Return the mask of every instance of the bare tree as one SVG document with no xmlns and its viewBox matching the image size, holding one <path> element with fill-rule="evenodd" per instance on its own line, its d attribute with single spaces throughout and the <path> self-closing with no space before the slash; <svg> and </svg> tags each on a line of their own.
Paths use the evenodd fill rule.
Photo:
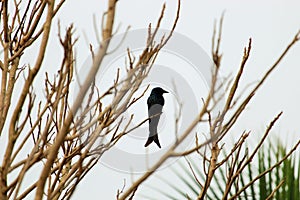
<svg viewBox="0 0 300 200">
<path fill-rule="evenodd" d="M 117 0 L 108 0 L 108 10 L 103 14 L 100 48 L 95 52 L 91 50 L 93 61 L 92 65 L 86 78 L 82 84 L 73 104 L 69 105 L 71 93 L 70 86 L 76 70 L 74 66 L 75 59 L 73 49 L 76 41 L 73 37 L 73 25 L 66 30 L 65 37 L 59 39 L 64 51 L 64 56 L 55 79 L 53 81 L 46 72 L 45 85 L 46 98 L 42 101 L 36 102 L 32 87 L 34 79 L 40 70 L 46 50 L 53 19 L 65 1 L 61 1 L 57 4 L 51 0 L 50 1 L 20 2 L 14 1 L 14 13 L 9 13 L 8 1 L 3 1 L 1 7 L 3 29 L 1 33 L 1 43 L 3 47 L 3 60 L 1 64 L 2 76 L 0 109 L 1 107 L 1 116 L 0 124 L 1 132 L 1 137 L 8 137 L 8 142 L 5 148 L 5 154 L 1 165 L 0 176 L 1 199 L 23 199 L 30 193 L 35 192 L 35 199 L 42 199 L 44 195 L 49 199 L 70 198 L 78 184 L 82 179 L 97 162 L 102 155 L 118 142 L 120 138 L 136 128 L 128 129 L 129 121 L 123 130 L 119 127 L 122 122 L 121 114 L 142 97 L 132 98 L 151 68 L 160 50 L 170 38 L 175 28 L 179 14 L 179 7 L 173 27 L 169 34 L 156 43 L 155 38 L 163 17 L 165 6 L 163 8 L 155 29 L 149 27 L 148 38 L 144 49 L 137 60 L 133 60 L 129 48 L 128 53 L 127 74 L 125 79 L 120 80 L 118 73 L 113 85 L 102 94 L 97 93 L 97 88 L 94 83 L 95 77 L 103 59 L 107 54 L 107 50 L 112 36 L 116 5 Z M 25 51 L 34 43 L 38 42 L 37 38 L 41 38 L 36 61 L 33 67 L 27 66 L 21 67 L 20 59 Z M 21 192 L 20 190 L 24 177 L 33 166 L 40 166 L 40 176 Z M 12 93 L 15 89 L 15 85 L 22 73 L 26 75 L 23 87 L 16 103 L 11 103 Z M 26 144 L 31 144 L 33 149 L 24 156 L 20 153 Z M 107 96 L 113 96 L 111 103 L 105 108 L 102 104 L 102 100 Z M 18 173 L 12 181 L 8 181 L 8 176 L 13 173 Z M 26 5 L 26 10 L 22 13 L 18 7 Z M 4 126 L 7 122 L 9 127 L 6 131 Z M 15 158 L 20 155 L 24 157 L 20 160 Z M 37 115 L 33 116 L 33 110 L 37 110 Z M 11 117 L 7 114 L 13 109 Z M 87 93 L 88 95 L 87 101 L 84 100 Z M 99 140 L 101 145 L 95 145 Z"/>
<path fill-rule="evenodd" d="M 20 1 L 13 1 L 13 9 L 9 9 L 8 0 L 3 0 L 1 4 L 1 43 L 3 50 L 0 62 L 1 72 L 0 125 L 1 139 L 7 138 L 4 155 L 0 168 L 0 199 L 22 199 L 33 193 L 36 200 L 46 197 L 48 199 L 70 199 L 79 183 L 99 160 L 103 154 L 111 149 L 122 137 L 140 126 L 148 120 L 147 118 L 135 127 L 129 129 L 130 121 L 125 124 L 124 129 L 120 126 L 123 122 L 122 114 L 145 94 L 133 98 L 151 69 L 160 51 L 166 44 L 173 34 L 179 17 L 180 5 L 179 1 L 176 15 L 170 32 L 161 38 L 157 36 L 165 9 L 164 5 L 155 27 L 149 26 L 145 47 L 140 55 L 136 56 L 128 49 L 127 56 L 126 77 L 121 80 L 118 73 L 113 84 L 109 89 L 101 94 L 95 84 L 95 76 L 108 52 L 108 48 L 113 35 L 113 29 L 117 0 L 109 0 L 107 10 L 103 15 L 101 31 L 101 40 L 97 51 L 91 50 L 93 61 L 86 78 L 81 85 L 74 102 L 70 105 L 70 96 L 74 95 L 70 89 L 76 71 L 74 54 L 73 50 L 76 40 L 73 36 L 73 25 L 68 26 L 64 38 L 59 33 L 59 38 L 64 54 L 56 76 L 52 79 L 46 72 L 45 83 L 45 99 L 37 102 L 33 91 L 35 78 L 40 71 L 45 56 L 53 20 L 55 16 L 65 1 L 61 0 L 57 3 L 53 0 L 39 0 L 26 2 Z M 241 159 L 237 167 L 237 162 L 232 163 L 231 177 L 226 185 L 229 190 L 236 178 L 251 160 L 277 120 L 280 114 L 272 121 L 264 136 L 252 154 L 240 158 L 239 150 L 249 133 L 244 133 L 225 159 L 218 162 L 222 138 L 228 133 L 257 91 L 293 45 L 299 40 L 299 32 L 280 57 L 248 95 L 243 99 L 235 93 L 237 89 L 251 50 L 251 39 L 245 51 L 239 70 L 233 81 L 228 83 L 230 87 L 228 95 L 219 91 L 220 86 L 218 82 L 221 62 L 220 48 L 221 32 L 221 27 L 218 38 L 214 32 L 212 56 L 214 62 L 211 87 L 207 98 L 203 100 L 203 107 L 192 123 L 177 139 L 167 152 L 144 174 L 123 191 L 117 192 L 117 200 L 132 199 L 139 186 L 157 170 L 170 157 L 181 157 L 197 151 L 208 144 L 210 148 L 210 160 L 204 156 L 205 162 L 210 163 L 206 174 L 207 178 L 199 195 L 199 199 L 203 199 L 213 177 L 215 170 L 225 162 L 229 162 L 229 158 Z M 200 123 L 209 123 L 209 138 L 201 144 L 195 137 L 195 147 L 184 152 L 176 152 L 176 147 L 185 140 L 188 135 L 193 134 L 194 127 Z M 39 45 L 35 62 L 32 66 L 20 63 L 22 56 L 34 43 Z M 40 169 L 39 175 L 32 183 L 21 190 L 23 180 L 28 171 L 36 166 Z M 225 106 L 218 116 L 212 118 L 211 114 L 222 97 L 226 99 Z M 12 101 L 12 95 L 16 88 L 16 84 L 20 81 L 21 73 L 25 79 L 21 91 L 17 96 L 17 101 Z M 30 152 L 22 155 L 22 150 L 26 144 L 31 146 Z M 105 107 L 102 102 L 107 96 L 112 97 L 111 102 Z M 20 10 L 21 5 L 25 7 L 24 11 Z M 294 149 L 299 145 L 298 141 Z M 227 199 L 226 193 L 223 199 Z"/>
</svg>

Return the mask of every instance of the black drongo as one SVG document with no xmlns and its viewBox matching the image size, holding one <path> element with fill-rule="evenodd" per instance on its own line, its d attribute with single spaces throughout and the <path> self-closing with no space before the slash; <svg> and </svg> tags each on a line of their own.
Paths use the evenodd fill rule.
<svg viewBox="0 0 300 200">
<path fill-rule="evenodd" d="M 159 87 L 155 87 L 157 88 L 152 89 L 150 96 L 148 98 L 147 102 L 148 106 L 149 126 L 149 136 L 147 141 L 145 145 L 144 146 L 146 147 L 154 141 L 158 146 L 160 149 L 161 147 L 161 146 L 159 142 L 157 130 L 158 124 L 164 103 L 163 93 L 168 93 L 168 92 Z"/>
</svg>

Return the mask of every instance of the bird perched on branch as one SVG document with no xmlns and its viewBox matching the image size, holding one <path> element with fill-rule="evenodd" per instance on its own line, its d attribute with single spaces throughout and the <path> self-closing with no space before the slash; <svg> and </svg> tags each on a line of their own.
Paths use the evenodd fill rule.
<svg viewBox="0 0 300 200">
<path fill-rule="evenodd" d="M 164 105 L 164 101 L 163 94 L 168 92 L 159 87 L 155 87 L 157 88 L 152 89 L 150 96 L 148 98 L 147 103 L 148 107 L 149 125 L 149 136 L 147 141 L 145 145 L 144 146 L 146 147 L 154 141 L 160 149 L 161 147 L 158 137 L 157 129 L 161 113 L 162 113 L 162 109 Z"/>
</svg>

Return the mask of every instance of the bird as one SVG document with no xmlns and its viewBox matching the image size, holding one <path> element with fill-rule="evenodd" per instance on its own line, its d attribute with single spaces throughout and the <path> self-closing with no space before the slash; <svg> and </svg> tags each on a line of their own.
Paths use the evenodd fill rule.
<svg viewBox="0 0 300 200">
<path fill-rule="evenodd" d="M 165 101 L 163 97 L 163 93 L 169 93 L 163 89 L 159 87 L 154 87 L 156 88 L 153 88 L 150 95 L 147 100 L 148 109 L 149 125 L 149 135 L 147 140 L 144 146 L 146 147 L 152 143 L 154 141 L 157 145 L 160 149 L 161 147 L 158 137 L 157 129 L 161 113 L 162 113 L 162 109 L 164 105 Z"/>
</svg>

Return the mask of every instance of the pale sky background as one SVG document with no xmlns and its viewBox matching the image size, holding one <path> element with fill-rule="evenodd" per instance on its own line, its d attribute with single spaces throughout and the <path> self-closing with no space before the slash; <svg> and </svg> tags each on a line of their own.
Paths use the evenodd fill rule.
<svg viewBox="0 0 300 200">
<path fill-rule="evenodd" d="M 252 40 L 252 50 L 249 62 L 246 67 L 243 79 L 247 84 L 259 79 L 280 54 L 300 27 L 300 1 L 205 1 L 187 0 L 182 2 L 182 8 L 176 32 L 184 35 L 197 43 L 209 54 L 211 49 L 211 39 L 214 20 L 218 19 L 225 10 L 225 17 L 223 27 L 223 39 L 221 49 L 224 55 L 222 61 L 224 74 L 235 73 L 239 65 L 244 47 L 247 43 L 250 36 Z M 254 135 L 249 142 L 255 142 L 266 126 L 279 111 L 285 112 L 273 132 L 289 143 L 299 139 L 299 119 L 298 115 L 300 107 L 298 103 L 300 99 L 299 83 L 300 65 L 300 44 L 297 44 L 291 51 L 256 96 L 241 119 L 236 129 L 239 134 L 243 129 L 252 130 Z M 89 55 L 88 45 L 83 36 L 84 32 L 89 43 L 96 44 L 93 26 L 93 14 L 99 22 L 103 11 L 106 7 L 106 1 L 77 1 L 68 1 L 60 12 L 60 20 L 64 27 L 73 21 L 79 40 L 77 46 L 78 66 L 81 66 Z M 93 199 L 114 199 L 117 189 L 122 188 L 124 178 L 128 184 L 131 180 L 131 176 L 127 173 L 119 172 L 99 164 L 85 179 L 80 185 L 72 199 L 80 199 L 84 198 Z M 160 12 L 163 2 L 159 0 L 144 1 L 136 0 L 121 0 L 116 10 L 116 25 L 120 24 L 120 34 L 129 24 L 132 30 L 146 28 L 150 22 L 155 23 Z M 167 1 L 165 17 L 162 24 L 162 28 L 169 29 L 174 18 L 177 1 Z M 140 193 L 152 196 L 159 195 L 148 188 L 139 188 Z M 162 187 L 160 182 L 152 178 L 146 184 Z M 168 173 L 168 169 L 164 169 L 159 173 Z"/>
<path fill-rule="evenodd" d="M 184 35 L 196 42 L 209 54 L 211 49 L 211 39 L 214 20 L 218 19 L 225 10 L 225 17 L 223 27 L 223 38 L 221 48 L 223 55 L 222 65 L 224 74 L 235 73 L 240 63 L 244 47 L 248 42 L 250 36 L 252 40 L 252 52 L 243 77 L 244 85 L 258 80 L 278 57 L 300 28 L 300 1 L 294 1 L 206 1 L 187 0 L 182 2 L 182 8 L 176 32 Z M 300 66 L 300 44 L 297 44 L 289 53 L 258 93 L 239 122 L 236 128 L 237 134 L 244 130 L 252 130 L 253 134 L 249 142 L 255 144 L 265 127 L 280 111 L 285 112 L 276 127 L 273 132 L 289 144 L 300 139 L 299 130 L 300 126 L 298 114 L 300 110 L 299 102 L 300 98 L 299 82 Z M 95 42 L 94 32 L 92 26 L 93 13 L 100 19 L 102 11 L 106 8 L 106 4 L 101 1 L 84 1 L 77 3 L 70 1 L 64 7 L 61 12 L 61 22 L 65 25 L 73 22 L 77 30 L 76 32 L 80 37 L 77 48 L 78 56 L 78 67 L 89 54 L 87 43 L 82 36 L 82 31 L 86 34 L 89 42 Z M 117 189 L 121 189 L 124 178 L 128 184 L 131 180 L 130 174 L 115 171 L 99 164 L 83 181 L 76 192 L 73 199 L 81 199 L 85 197 L 92 199 L 114 199 Z M 146 28 L 150 22 L 155 23 L 158 17 L 163 2 L 159 0 L 146 1 L 134 0 L 121 0 L 117 6 L 116 24 L 121 24 L 120 33 L 129 25 L 134 29 Z M 165 17 L 162 24 L 162 28 L 169 29 L 174 18 L 177 1 L 167 1 Z M 153 196 L 158 195 L 148 188 L 139 188 L 139 192 Z M 162 187 L 159 181 L 152 178 L 146 184 Z M 169 173 L 166 168 L 159 172 L 164 174 Z M 135 199 L 142 199 L 140 196 Z"/>
<path fill-rule="evenodd" d="M 252 40 L 252 51 L 242 79 L 243 83 L 241 87 L 258 80 L 263 74 L 275 61 L 300 28 L 300 1 L 293 0 L 259 1 L 216 0 L 212 1 L 183 0 L 182 2 L 180 18 L 175 32 L 183 35 L 197 43 L 210 56 L 212 35 L 214 20 L 219 19 L 223 11 L 225 12 L 221 50 L 223 54 L 222 65 L 224 74 L 235 73 L 239 66 L 244 48 L 251 36 Z M 274 135 L 278 135 L 282 140 L 290 145 L 300 139 L 299 132 L 300 125 L 298 114 L 300 110 L 300 92 L 299 88 L 300 82 L 300 43 L 298 43 L 291 50 L 280 65 L 269 78 L 265 85 L 261 88 L 242 117 L 234 131 L 239 134 L 244 130 L 252 130 L 253 137 L 248 141 L 255 144 L 265 127 L 279 112 L 283 110 L 283 116 L 274 128 Z M 99 23 L 103 12 L 107 6 L 106 1 L 88 0 L 90 1 L 67 1 L 56 18 L 46 58 L 45 63 L 54 65 L 60 63 L 60 52 L 57 52 L 58 46 L 56 22 L 60 19 L 62 29 L 72 23 L 76 29 L 75 35 L 79 37 L 76 48 L 77 56 L 77 66 L 81 67 L 90 54 L 87 42 L 97 45 L 93 25 L 93 14 Z M 114 170 L 99 163 L 81 183 L 72 199 L 115 199 L 116 191 L 122 188 L 124 178 L 128 186 L 131 180 L 130 174 Z M 164 1 L 158 0 L 120 0 L 117 5 L 115 26 L 120 24 L 119 34 L 124 32 L 127 26 L 131 25 L 131 30 L 147 28 L 150 22 L 155 24 Z M 169 0 L 166 4 L 165 17 L 162 24 L 162 28 L 169 29 L 176 13 L 177 1 Z M 143 194 L 154 195 L 153 191 L 143 187 L 137 191 Z M 160 182 L 152 178 L 144 183 L 159 186 Z M 159 173 L 169 173 L 167 169 L 162 169 Z M 179 70 L 180 66 L 175 63 L 173 67 Z M 141 196 L 135 199 L 142 199 Z M 236 138 L 232 135 L 232 139 Z"/>
</svg>

